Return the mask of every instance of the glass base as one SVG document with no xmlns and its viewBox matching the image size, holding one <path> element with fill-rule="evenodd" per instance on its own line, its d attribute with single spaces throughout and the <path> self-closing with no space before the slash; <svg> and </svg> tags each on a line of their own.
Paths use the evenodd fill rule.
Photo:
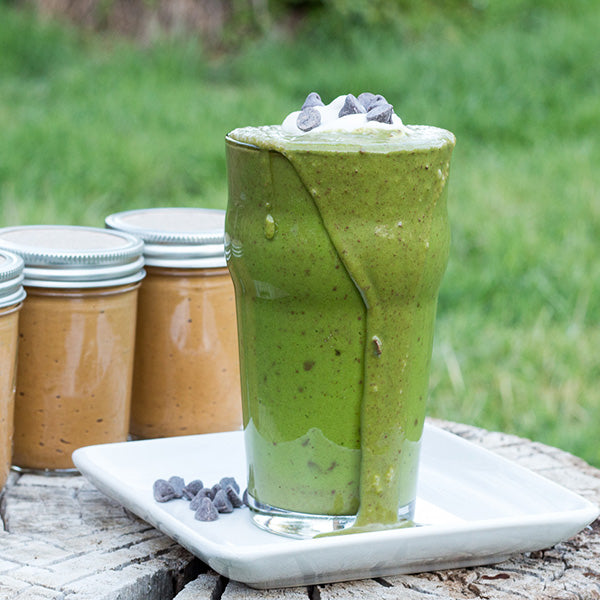
<svg viewBox="0 0 600 600">
<path fill-rule="evenodd" d="M 320 515 L 290 511 L 270 506 L 258 501 L 248 494 L 247 500 L 252 522 L 258 527 L 271 533 L 298 539 L 308 539 L 319 535 L 340 532 L 354 525 L 357 515 Z M 414 501 L 400 508 L 398 512 L 398 524 L 411 523 L 414 513 Z"/>
</svg>

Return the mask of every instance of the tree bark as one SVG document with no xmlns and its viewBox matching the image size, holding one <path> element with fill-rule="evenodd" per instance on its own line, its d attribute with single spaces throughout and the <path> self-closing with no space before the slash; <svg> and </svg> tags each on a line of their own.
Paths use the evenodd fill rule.
<svg viewBox="0 0 600 600">
<path fill-rule="evenodd" d="M 542 551 L 516 555 L 496 565 L 372 579 L 342 583 L 285 589 L 255 590 L 217 574 L 174 542 L 100 493 L 81 476 L 49 477 L 12 473 L 0 502 L 0 525 L 4 524 L 5 532 L 0 527 L 0 598 L 49 598 L 57 600 L 181 600 L 347 600 L 359 598 L 378 598 L 384 600 L 459 600 L 480 598 L 502 600 L 600 600 L 600 519 L 594 522 L 573 538 Z M 518 463 L 578 493 L 596 504 L 600 504 L 600 472 L 580 459 L 558 449 L 512 436 L 454 423 L 435 421 L 437 425 Z"/>
</svg>

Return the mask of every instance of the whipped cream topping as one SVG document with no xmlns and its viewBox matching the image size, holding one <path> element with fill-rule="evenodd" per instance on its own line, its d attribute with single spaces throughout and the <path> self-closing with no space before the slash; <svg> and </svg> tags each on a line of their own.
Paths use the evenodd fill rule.
<svg viewBox="0 0 600 600">
<path fill-rule="evenodd" d="M 290 113 L 284 120 L 281 126 L 282 131 L 291 135 L 303 135 L 324 132 L 340 132 L 367 133 L 371 131 L 407 131 L 402 121 L 394 112 L 392 107 L 383 96 L 369 93 L 363 93 L 356 98 L 351 94 L 339 96 L 325 106 L 318 94 L 312 92 L 307 98 L 301 110 Z"/>
</svg>

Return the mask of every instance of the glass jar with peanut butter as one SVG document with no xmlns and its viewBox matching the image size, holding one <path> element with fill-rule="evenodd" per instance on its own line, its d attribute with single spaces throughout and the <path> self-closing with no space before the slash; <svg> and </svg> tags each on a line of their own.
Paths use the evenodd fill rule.
<svg viewBox="0 0 600 600">
<path fill-rule="evenodd" d="M 23 260 L 17 255 L 0 250 L 0 491 L 4 486 L 6 482 L 11 463 L 12 451 L 14 403 L 18 330 L 18 315 L 26 294 L 22 285 L 23 277 Z"/>
<path fill-rule="evenodd" d="M 240 429 L 242 422 L 234 290 L 224 257 L 224 211 L 198 208 L 171 207 L 128 211 L 110 215 L 106 220 L 107 227 L 132 233 L 144 240 L 144 252 L 147 275 L 140 288 L 130 432 L 134 438 L 152 438 L 225 431 Z"/>
<path fill-rule="evenodd" d="M 141 240 L 127 234 L 91 227 L 35 225 L 0 229 L 0 247 L 20 255 L 24 261 L 24 284 L 27 294 L 19 318 L 19 342 L 14 421 L 13 465 L 16 469 L 58 472 L 75 470 L 70 456 L 75 449 L 88 445 L 127 440 L 130 405 L 138 288 L 144 273 Z"/>
</svg>

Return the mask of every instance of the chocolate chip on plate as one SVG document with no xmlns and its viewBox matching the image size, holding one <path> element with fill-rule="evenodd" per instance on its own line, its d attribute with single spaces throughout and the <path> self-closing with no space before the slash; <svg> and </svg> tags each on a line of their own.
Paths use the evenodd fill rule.
<svg viewBox="0 0 600 600">
<path fill-rule="evenodd" d="M 220 513 L 229 513 L 233 512 L 234 508 L 225 491 L 226 490 L 219 490 L 216 494 L 213 500 L 213 505 L 216 510 Z"/>
<path fill-rule="evenodd" d="M 218 512 L 210 499 L 207 497 L 202 499 L 199 507 L 194 515 L 195 519 L 201 521 L 214 521 L 218 519 Z"/>
<path fill-rule="evenodd" d="M 200 507 L 201 502 L 205 497 L 212 501 L 213 495 L 209 488 L 201 488 L 192 499 L 189 506 L 190 510 L 196 510 Z"/>
<path fill-rule="evenodd" d="M 184 479 L 179 476 L 173 476 L 169 478 L 168 483 L 170 483 L 174 490 L 175 494 L 175 498 L 181 498 L 184 494 L 185 483 Z"/>
<path fill-rule="evenodd" d="M 219 482 L 220 486 L 221 484 L 222 489 L 226 489 L 227 485 L 231 485 L 235 491 L 239 494 L 240 490 L 239 486 L 234 477 L 223 477 Z"/>
<path fill-rule="evenodd" d="M 153 493 L 154 497 L 157 502 L 166 502 L 176 498 L 176 494 L 175 490 L 171 484 L 164 479 L 159 479 L 154 482 L 153 487 Z"/>
<path fill-rule="evenodd" d="M 241 508 L 244 504 L 238 493 L 233 487 L 232 485 L 227 485 L 227 487 L 223 490 L 234 508 Z"/>
<path fill-rule="evenodd" d="M 198 479 L 189 482 L 183 489 L 183 495 L 187 500 L 192 500 L 198 492 L 200 490 L 204 487 L 202 481 Z"/>
</svg>

